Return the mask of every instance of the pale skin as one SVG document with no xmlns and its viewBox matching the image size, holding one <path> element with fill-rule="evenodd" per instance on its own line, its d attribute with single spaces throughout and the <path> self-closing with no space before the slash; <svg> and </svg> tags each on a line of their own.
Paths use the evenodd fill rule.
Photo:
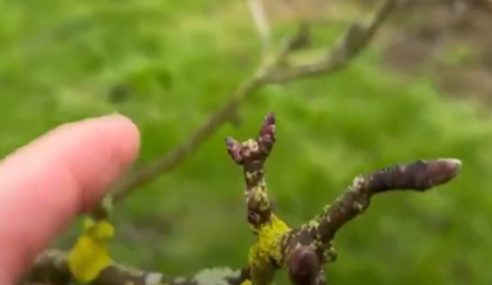
<svg viewBox="0 0 492 285">
<path fill-rule="evenodd" d="M 128 118 L 118 115 L 112 115 L 66 124 L 58 127 L 4 158 L 0 163 L 0 284 L 13 284 L 29 267 L 34 258 L 51 244 L 55 238 L 63 232 L 76 216 L 94 206 L 113 182 L 125 172 L 133 162 L 139 151 L 139 130 Z"/>
</svg>

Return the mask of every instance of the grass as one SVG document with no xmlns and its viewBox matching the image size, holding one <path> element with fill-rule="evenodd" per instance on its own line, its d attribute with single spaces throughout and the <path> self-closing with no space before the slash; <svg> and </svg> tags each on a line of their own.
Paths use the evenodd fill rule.
<svg viewBox="0 0 492 285">
<path fill-rule="evenodd" d="M 371 48 L 349 68 L 335 75 L 264 88 L 242 107 L 240 126 L 225 125 L 194 154 L 175 170 L 144 187 L 116 209 L 117 240 L 112 247 L 117 261 L 178 275 L 191 274 L 205 267 L 226 265 L 234 267 L 244 266 L 252 239 L 245 222 L 242 193 L 243 187 L 240 170 L 226 156 L 223 139 L 227 134 L 242 139 L 254 134 L 265 113 L 273 110 L 278 116 L 278 142 L 267 167 L 270 192 L 278 207 L 278 213 L 294 226 L 312 217 L 347 186 L 355 175 L 397 162 L 421 158 L 456 157 L 463 161 L 463 173 L 456 181 L 424 195 L 397 193 L 377 197 L 367 213 L 350 224 L 338 234 L 335 244 L 341 258 L 327 269 L 331 284 L 416 284 L 488 284 L 492 282 L 487 265 L 492 248 L 491 235 L 492 196 L 488 195 L 492 161 L 492 117 L 475 102 L 450 100 L 426 78 L 403 79 L 381 67 L 379 50 Z M 111 2 L 20 1 L 2 0 L 0 4 L 0 33 L 0 129 L 0 154 L 4 155 L 60 123 L 117 111 L 130 116 L 140 127 L 143 143 L 139 166 L 182 142 L 214 110 L 220 105 L 252 70 L 258 59 L 259 43 L 243 3 L 228 1 L 165 1 L 152 0 Z M 318 42 L 330 42 L 342 28 L 338 26 L 326 26 L 315 33 Z M 70 245 L 76 232 L 75 226 L 58 242 L 64 249 Z"/>
</svg>

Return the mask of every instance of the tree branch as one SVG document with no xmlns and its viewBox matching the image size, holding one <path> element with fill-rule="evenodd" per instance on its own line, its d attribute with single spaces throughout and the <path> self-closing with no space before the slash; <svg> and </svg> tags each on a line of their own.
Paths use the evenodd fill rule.
<svg viewBox="0 0 492 285">
<path fill-rule="evenodd" d="M 358 176 L 343 196 L 338 199 L 331 207 L 327 207 L 319 216 L 296 229 L 291 229 L 273 213 L 267 193 L 267 188 L 264 178 L 264 164 L 272 149 L 275 138 L 275 119 L 273 114 L 268 114 L 265 119 L 257 138 L 240 143 L 231 138 L 227 138 L 227 150 L 233 160 L 243 167 L 246 185 L 246 203 L 248 211 L 248 221 L 251 226 L 256 237 L 256 241 L 250 249 L 249 264 L 252 282 L 256 285 L 268 285 L 272 283 L 276 270 L 282 267 L 287 267 L 291 282 L 296 285 L 319 285 L 326 284 L 323 268 L 324 264 L 335 260 L 337 256 L 331 244 L 336 232 L 349 221 L 366 210 L 369 206 L 371 197 L 375 194 L 398 190 L 413 190 L 422 192 L 434 187 L 448 182 L 458 175 L 461 165 L 460 160 L 452 159 L 421 160 L 408 164 L 402 164 L 381 169 L 365 176 Z"/>
<path fill-rule="evenodd" d="M 160 175 L 169 172 L 187 157 L 191 153 L 204 141 L 209 137 L 224 123 L 231 119 L 240 103 L 250 94 L 259 88 L 262 83 L 262 77 L 254 76 L 246 81 L 223 106 L 210 116 L 205 123 L 192 134 L 189 139 L 163 156 L 158 158 L 144 167 L 138 169 L 116 184 L 112 190 L 115 203 L 124 199 L 139 187 L 148 183 Z"/>
<path fill-rule="evenodd" d="M 286 43 L 280 52 L 274 56 L 273 60 L 267 64 L 261 62 L 254 73 L 236 90 L 227 102 L 210 116 L 203 125 L 190 135 L 189 139 L 166 154 L 145 166 L 134 171 L 115 185 L 112 190 L 115 202 L 121 201 L 138 188 L 150 182 L 160 175 L 169 172 L 195 150 L 200 144 L 217 131 L 220 126 L 233 118 L 239 105 L 262 87 L 269 84 L 296 80 L 315 75 L 328 74 L 338 71 L 345 66 L 365 48 L 398 4 L 399 0 L 387 0 L 377 12 L 369 24 L 365 25 L 358 23 L 352 25 L 339 42 L 328 52 L 326 57 L 310 63 L 302 63 L 290 67 L 283 64 L 285 58 L 289 56 L 291 52 L 303 46 L 306 41 L 308 29 L 306 24 L 301 24 L 297 33 L 290 39 Z"/>
<path fill-rule="evenodd" d="M 226 141 L 228 152 L 233 160 L 238 164 L 243 166 L 244 176 L 246 184 L 246 190 L 245 194 L 248 211 L 248 221 L 254 230 L 256 231 L 265 224 L 270 222 L 272 213 L 271 204 L 267 194 L 267 189 L 264 177 L 264 164 L 272 149 L 275 141 L 275 119 L 273 114 L 269 114 L 265 119 L 257 138 L 248 140 L 242 143 L 240 143 L 234 139 L 229 137 Z"/>
<path fill-rule="evenodd" d="M 379 29 L 399 4 L 399 0 L 387 0 L 367 24 L 359 23 L 354 23 L 346 32 L 334 47 L 331 47 L 325 56 L 308 63 L 299 63 L 296 65 L 270 73 L 266 80 L 268 83 L 277 83 L 295 80 L 301 78 L 325 74 L 334 72 L 344 67 L 367 46 L 374 37 Z"/>
<path fill-rule="evenodd" d="M 199 147 L 201 143 L 216 132 L 219 127 L 233 118 L 239 105 L 253 94 L 260 88 L 268 84 L 295 80 L 318 74 L 329 74 L 339 70 L 357 55 L 368 44 L 383 22 L 387 19 L 389 14 L 395 7 L 398 0 L 387 0 L 386 3 L 367 26 L 360 24 L 353 25 L 338 44 L 329 52 L 327 57 L 314 62 L 289 66 L 284 64 L 291 53 L 304 45 L 307 37 L 307 26 L 301 26 L 295 36 L 288 40 L 280 52 L 274 56 L 272 61 L 266 63 L 262 61 L 250 78 L 246 80 L 220 108 L 212 114 L 195 132 L 190 135 L 189 139 L 166 154 L 145 166 L 131 173 L 112 187 L 111 191 L 114 203 L 120 201 L 129 195 L 139 187 L 148 183 L 160 175 L 169 172 Z M 59 251 L 47 251 L 37 259 L 26 279 L 33 282 L 46 282 L 54 284 L 63 284 L 71 275 L 66 264 L 66 255 Z M 121 281 L 131 281 L 135 284 L 159 284 L 149 283 L 144 279 L 163 275 L 150 275 L 146 271 L 129 268 L 115 264 L 107 268 L 93 284 L 100 285 L 126 284 Z M 283 261 L 299 243 L 305 244 L 316 240 L 317 236 L 312 236 L 313 229 L 310 225 L 289 231 L 290 235 L 277 235 L 281 238 L 276 245 L 281 251 L 281 256 L 275 262 Z M 315 252 L 321 264 L 327 260 L 334 260 L 334 254 L 332 250 L 317 245 Z M 251 269 L 244 269 L 237 279 L 222 279 L 228 284 L 237 284 L 250 277 Z M 281 221 L 275 220 L 275 226 L 279 226 L 283 230 L 289 230 Z M 324 280 L 320 278 L 315 278 L 319 284 L 324 284 Z M 262 144 L 261 137 L 256 141 L 258 145 Z M 324 275 L 320 269 L 318 276 Z M 167 282 L 173 282 L 174 278 L 170 278 Z M 276 268 L 282 264 L 275 264 Z"/>
<path fill-rule="evenodd" d="M 248 269 L 238 270 L 232 270 L 228 268 L 213 268 L 203 270 L 191 277 L 171 277 L 159 272 L 147 271 L 119 264 L 112 264 L 103 271 L 97 279 L 91 282 L 91 285 L 124 285 L 128 284 L 137 285 L 157 285 L 161 284 L 174 285 L 238 285 L 250 277 Z M 53 285 L 65 285 L 70 284 L 72 278 L 68 267 L 66 254 L 58 250 L 49 250 L 36 259 L 31 270 L 24 281 L 33 283 L 47 283 Z"/>
<path fill-rule="evenodd" d="M 250 10 L 251 15 L 257 29 L 262 44 L 262 48 L 263 56 L 267 54 L 271 45 L 271 34 L 270 25 L 267 16 L 265 12 L 264 5 L 261 0 L 247 0 L 248 6 Z"/>
<path fill-rule="evenodd" d="M 420 160 L 409 164 L 401 164 L 381 169 L 367 175 L 356 177 L 353 183 L 343 195 L 317 217 L 295 229 L 291 229 L 273 213 L 266 191 L 263 166 L 272 149 L 275 139 L 275 120 L 271 113 L 265 119 L 257 137 L 240 143 L 232 139 L 227 139 L 227 150 L 234 161 L 243 167 L 246 185 L 246 202 L 248 210 L 248 221 L 251 225 L 257 240 L 250 249 L 249 262 L 247 269 L 234 271 L 230 270 L 219 272 L 227 274 L 211 274 L 210 270 L 201 272 L 191 278 L 169 277 L 159 273 L 145 271 L 116 264 L 109 265 L 91 284 L 98 285 L 113 285 L 131 282 L 135 285 L 166 284 L 196 285 L 225 284 L 236 285 L 250 279 L 254 285 L 264 285 L 271 284 L 277 270 L 285 266 L 293 284 L 314 285 L 326 285 L 323 265 L 336 259 L 336 254 L 331 245 L 336 233 L 348 222 L 368 208 L 373 195 L 398 190 L 410 190 L 423 192 L 429 189 L 448 182 L 458 175 L 461 165 L 460 160 L 452 159 Z M 28 282 L 49 282 L 55 285 L 68 284 L 72 277 L 68 267 L 65 253 L 58 251 L 48 251 L 36 260 L 31 271 L 27 276 Z"/>
<path fill-rule="evenodd" d="M 461 166 L 461 161 L 454 159 L 437 159 L 435 160 L 421 160 L 408 164 L 403 164 L 385 168 L 368 175 L 356 177 L 353 182 L 344 195 L 337 199 L 335 203 L 324 211 L 317 220 L 319 224 L 317 228 L 320 234 L 320 239 L 324 244 L 332 240 L 339 229 L 349 221 L 366 210 L 370 204 L 370 200 L 375 194 L 398 190 L 417 191 L 424 192 L 436 186 L 446 183 L 457 176 Z"/>
<path fill-rule="evenodd" d="M 226 139 L 227 151 L 236 164 L 241 165 L 243 169 L 246 187 L 245 191 L 247 211 L 247 219 L 250 226 L 257 239 L 254 245 L 250 248 L 249 259 L 249 264 L 251 279 L 254 285 L 269 285 L 273 280 L 275 273 L 277 267 L 281 266 L 283 260 L 282 255 L 281 240 L 290 230 L 287 225 L 277 218 L 273 213 L 270 200 L 267 193 L 267 186 L 264 177 L 264 165 L 272 149 L 275 142 L 275 116 L 271 113 L 265 117 L 258 135 L 255 139 L 249 139 L 241 143 L 230 137 Z"/>
</svg>

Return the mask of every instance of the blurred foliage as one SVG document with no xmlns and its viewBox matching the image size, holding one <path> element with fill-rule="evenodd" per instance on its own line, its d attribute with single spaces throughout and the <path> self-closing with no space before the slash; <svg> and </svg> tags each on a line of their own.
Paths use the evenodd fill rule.
<svg viewBox="0 0 492 285">
<path fill-rule="evenodd" d="M 474 102 L 448 99 L 426 78 L 402 79 L 381 67 L 379 50 L 371 48 L 349 68 L 336 75 L 265 88 L 241 108 L 241 125 L 225 125 L 192 156 L 171 173 L 157 179 L 124 202 L 116 211 L 117 241 L 112 248 L 116 261 L 177 275 L 191 274 L 205 267 L 224 265 L 239 267 L 246 263 L 248 247 L 252 241 L 244 216 L 242 173 L 226 155 L 223 138 L 228 135 L 245 138 L 256 132 L 265 112 L 274 111 L 278 119 L 278 142 L 267 167 L 269 188 L 280 215 L 293 225 L 299 224 L 315 215 L 324 205 L 341 193 L 355 175 L 394 163 L 422 158 L 455 157 L 464 162 L 462 175 L 455 181 L 427 194 L 396 193 L 376 197 L 367 213 L 344 228 L 335 239 L 340 259 L 327 267 L 330 284 L 492 284 L 488 269 L 492 247 L 492 198 L 487 180 L 492 176 L 492 119 L 487 109 Z M 231 93 L 251 72 L 259 59 L 259 42 L 244 2 L 231 0 L 131 1 L 0 0 L 0 131 L 0 154 L 4 155 L 60 123 L 117 111 L 129 116 L 139 125 L 142 135 L 141 165 L 185 140 Z M 327 43 L 336 37 L 344 26 L 324 24 L 316 30 L 317 43 Z M 66 249 L 74 240 L 75 227 L 58 242 Z M 469 56 L 460 48 L 449 53 L 451 60 Z M 284 33 L 289 27 L 279 27 Z"/>
</svg>

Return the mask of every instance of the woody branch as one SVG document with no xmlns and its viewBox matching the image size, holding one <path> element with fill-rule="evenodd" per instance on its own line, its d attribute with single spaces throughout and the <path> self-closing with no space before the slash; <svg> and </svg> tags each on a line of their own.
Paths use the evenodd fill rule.
<svg viewBox="0 0 492 285">
<path fill-rule="evenodd" d="M 318 229 L 320 233 L 321 240 L 325 243 L 333 239 L 337 231 L 353 218 L 362 213 L 369 207 L 371 198 L 377 194 L 398 190 L 424 192 L 436 186 L 446 183 L 457 176 L 461 166 L 461 162 L 456 159 L 436 159 L 434 160 L 420 160 L 407 164 L 401 164 L 381 169 L 370 174 L 363 176 L 356 177 L 351 185 L 343 196 L 336 200 L 334 204 L 323 212 L 320 216 Z"/>
<path fill-rule="evenodd" d="M 266 241 L 271 250 L 255 251 L 248 267 L 242 270 L 232 271 L 217 277 L 216 281 L 236 285 L 250 279 L 255 285 L 271 284 L 276 270 L 285 267 L 293 284 L 316 285 L 326 284 L 324 269 L 325 263 L 336 260 L 336 255 L 331 245 L 336 233 L 348 222 L 368 208 L 372 197 L 377 194 L 400 190 L 423 192 L 448 182 L 458 175 L 461 164 L 459 160 L 450 159 L 421 160 L 407 164 L 400 164 L 384 168 L 363 176 L 358 176 L 344 194 L 312 220 L 294 229 L 282 226 L 282 222 L 272 213 L 271 205 L 267 195 L 263 169 L 265 161 L 272 150 L 275 139 L 275 119 L 271 113 L 266 118 L 257 137 L 241 143 L 233 139 L 227 139 L 227 148 L 230 155 L 235 162 L 243 167 L 246 185 L 247 217 L 258 239 L 262 239 L 261 230 L 272 230 L 272 224 L 281 224 L 280 231 L 269 233 L 274 238 Z M 202 279 L 195 277 L 169 277 L 161 273 L 142 270 L 116 264 L 112 264 L 102 272 L 100 276 L 91 283 L 95 285 L 115 285 L 130 282 L 136 285 L 158 284 L 165 282 L 172 284 L 201 285 Z M 33 282 L 48 282 L 55 285 L 67 284 L 72 277 L 67 265 L 66 255 L 60 251 L 48 251 L 36 260 L 32 270 L 27 276 L 26 281 Z"/>
<path fill-rule="evenodd" d="M 162 156 L 157 158 L 141 168 L 137 169 L 113 186 L 112 192 L 115 202 L 123 200 L 140 187 L 152 181 L 157 177 L 171 171 L 193 152 L 198 148 L 201 143 L 211 136 L 224 124 L 234 119 L 237 115 L 237 110 L 240 105 L 263 87 L 272 84 L 287 82 L 291 82 L 309 77 L 333 74 L 344 67 L 362 52 L 376 35 L 381 26 L 386 22 L 391 14 L 398 6 L 401 0 L 386 0 L 368 21 L 357 22 L 351 25 L 334 46 L 330 47 L 324 55 L 309 62 L 292 62 L 289 58 L 294 52 L 302 48 L 308 36 L 308 30 L 306 24 L 301 24 L 295 34 L 290 38 L 286 40 L 281 50 L 265 63 L 264 57 L 253 72 L 235 91 L 227 101 L 206 119 L 204 123 L 188 136 L 187 140 Z M 286 60 L 290 64 L 285 64 Z"/>
<path fill-rule="evenodd" d="M 356 23 L 352 25 L 333 48 L 323 57 L 308 63 L 296 63 L 292 65 L 285 65 L 285 59 L 289 57 L 291 53 L 299 48 L 308 36 L 306 26 L 300 25 L 298 33 L 288 40 L 281 51 L 273 57 L 272 61 L 265 65 L 263 60 L 250 77 L 246 79 L 223 105 L 206 119 L 203 125 L 198 128 L 189 136 L 187 140 L 162 156 L 157 158 L 142 168 L 137 169 L 114 185 L 111 190 L 114 202 L 122 201 L 140 187 L 152 181 L 160 175 L 170 172 L 195 150 L 208 138 L 218 130 L 220 126 L 234 118 L 237 109 L 243 101 L 252 96 L 257 90 L 266 85 L 281 82 L 292 81 L 316 75 L 328 75 L 339 70 L 345 66 L 363 50 L 375 35 L 382 23 L 387 20 L 389 15 L 397 6 L 398 0 L 386 0 L 379 11 L 366 23 Z M 32 275 L 28 274 L 26 280 L 41 280 L 45 282 L 52 282 L 50 276 L 64 275 L 66 268 L 64 262 L 66 258 L 65 254 L 57 250 L 44 252 L 33 265 L 31 272 L 43 273 Z M 103 281 L 98 279 L 94 284 L 105 284 L 112 285 L 114 280 L 123 280 L 127 271 L 123 270 L 110 271 L 112 278 L 107 278 Z M 115 264 L 116 268 L 128 268 Z M 94 212 L 98 215 L 98 208 Z M 48 258 L 54 256 L 58 258 Z M 136 272 L 132 270 L 128 272 Z"/>
<path fill-rule="evenodd" d="M 254 230 L 269 222 L 271 217 L 271 203 L 268 198 L 266 184 L 264 178 L 264 164 L 272 149 L 275 139 L 275 119 L 273 114 L 269 114 L 265 120 L 257 138 L 248 140 L 241 144 L 233 138 L 227 138 L 227 149 L 230 155 L 236 163 L 243 166 L 244 175 L 246 186 L 246 201 L 248 213 L 247 215 L 248 221 Z"/>
<path fill-rule="evenodd" d="M 286 267 L 293 284 L 306 285 L 322 285 L 326 283 L 323 265 L 336 259 L 336 254 L 331 243 L 336 234 L 344 225 L 369 207 L 371 198 L 376 194 L 399 190 L 407 190 L 424 192 L 432 188 L 450 181 L 458 175 L 461 164 L 460 160 L 452 159 L 420 160 L 407 164 L 401 164 L 384 168 L 363 176 L 356 177 L 353 183 L 342 196 L 315 218 L 296 229 L 290 229 L 277 220 L 271 209 L 264 177 L 264 163 L 271 151 L 275 138 L 275 119 L 272 113 L 265 118 L 258 137 L 241 143 L 231 138 L 227 138 L 227 149 L 231 157 L 235 162 L 243 167 L 246 185 L 246 203 L 248 211 L 248 221 L 253 228 L 257 238 L 256 243 L 252 248 L 253 260 L 250 253 L 249 266 L 252 280 L 255 285 L 269 284 L 273 281 L 274 272 L 281 267 Z"/>
</svg>

